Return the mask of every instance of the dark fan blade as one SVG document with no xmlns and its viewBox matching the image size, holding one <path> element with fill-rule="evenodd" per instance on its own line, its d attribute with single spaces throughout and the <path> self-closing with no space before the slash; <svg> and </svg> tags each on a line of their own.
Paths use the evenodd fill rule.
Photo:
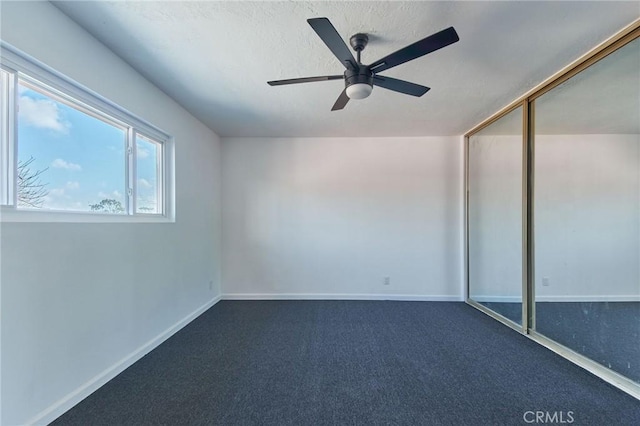
<svg viewBox="0 0 640 426">
<path fill-rule="evenodd" d="M 324 76 L 301 78 L 289 79 L 273 81 L 268 81 L 267 83 L 272 86 L 273 86 L 302 83 L 333 80 L 344 79 L 344 75 L 333 75 L 329 76 Z"/>
<path fill-rule="evenodd" d="M 336 101 L 331 110 L 331 111 L 340 110 L 344 108 L 348 102 L 349 98 L 346 93 L 346 88 L 345 88 Z"/>
<path fill-rule="evenodd" d="M 413 83 L 402 80 L 377 75 L 373 77 L 373 84 L 380 87 L 390 90 L 414 96 L 419 97 L 425 94 L 430 88 Z"/>
<path fill-rule="evenodd" d="M 417 58 L 459 41 L 460 40 L 453 26 L 434 34 L 395 52 L 379 60 L 374 62 L 369 66 L 372 72 L 378 73 L 406 62 Z"/>
<path fill-rule="evenodd" d="M 318 35 L 337 58 L 338 58 L 345 68 L 352 69 L 356 68 L 357 64 L 351 52 L 330 21 L 326 18 L 314 18 L 306 20 Z"/>
</svg>

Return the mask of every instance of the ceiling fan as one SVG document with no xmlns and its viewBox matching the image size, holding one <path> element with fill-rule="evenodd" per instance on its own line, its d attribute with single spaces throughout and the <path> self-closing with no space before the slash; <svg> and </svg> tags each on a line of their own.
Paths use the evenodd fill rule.
<svg viewBox="0 0 640 426">
<path fill-rule="evenodd" d="M 312 82 L 345 79 L 345 88 L 333 106 L 332 111 L 343 109 L 350 99 L 364 99 L 370 95 L 374 85 L 390 90 L 418 97 L 424 95 L 430 88 L 402 80 L 378 75 L 379 73 L 442 48 L 459 41 L 459 37 L 454 28 L 450 27 L 403 48 L 368 65 L 361 64 L 361 54 L 368 42 L 368 34 L 360 33 L 351 36 L 350 43 L 357 55 L 357 61 L 353 56 L 335 28 L 327 18 L 314 18 L 306 20 L 318 35 L 346 69 L 343 75 L 333 75 L 269 81 L 269 85 L 273 86 Z"/>
</svg>

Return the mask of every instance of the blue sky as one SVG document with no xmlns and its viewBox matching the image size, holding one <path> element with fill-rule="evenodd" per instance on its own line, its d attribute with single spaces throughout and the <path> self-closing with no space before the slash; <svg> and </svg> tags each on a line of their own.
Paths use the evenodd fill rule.
<svg viewBox="0 0 640 426">
<path fill-rule="evenodd" d="M 34 157 L 30 167 L 33 171 L 48 169 L 41 175 L 41 181 L 46 184 L 47 193 L 42 208 L 47 209 L 88 211 L 90 204 L 96 204 L 105 199 L 115 199 L 123 204 L 126 192 L 125 171 L 125 130 L 106 123 L 24 86 L 19 87 L 18 154 L 19 162 Z M 137 169 L 138 207 L 156 209 L 156 180 L 157 144 L 145 138 L 137 137 Z"/>
</svg>

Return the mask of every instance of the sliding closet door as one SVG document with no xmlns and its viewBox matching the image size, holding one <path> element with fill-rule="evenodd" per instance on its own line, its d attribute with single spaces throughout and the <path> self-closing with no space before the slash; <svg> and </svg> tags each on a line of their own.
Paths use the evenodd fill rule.
<svg viewBox="0 0 640 426">
<path fill-rule="evenodd" d="M 478 303 L 516 324 L 522 324 L 522 229 L 523 219 L 522 212 L 523 150 L 522 107 L 519 107 L 468 138 L 468 188 L 469 192 L 468 211 L 468 293 L 470 301 Z"/>
<path fill-rule="evenodd" d="M 636 382 L 640 382 L 640 39 L 636 39 L 535 100 L 534 234 L 535 248 L 535 331 L 567 347 Z"/>
</svg>

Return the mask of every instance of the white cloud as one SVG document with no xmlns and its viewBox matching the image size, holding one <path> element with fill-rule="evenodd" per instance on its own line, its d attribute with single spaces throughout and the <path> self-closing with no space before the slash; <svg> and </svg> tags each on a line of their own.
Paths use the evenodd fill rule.
<svg viewBox="0 0 640 426">
<path fill-rule="evenodd" d="M 152 188 L 153 186 L 149 181 L 143 178 L 140 178 L 138 181 L 139 186 L 143 188 Z"/>
<path fill-rule="evenodd" d="M 148 158 L 150 154 L 148 150 L 140 145 L 141 144 L 137 144 L 137 149 L 136 154 L 138 158 L 143 159 Z"/>
<path fill-rule="evenodd" d="M 47 208 L 66 209 L 71 208 L 68 204 L 72 197 L 67 194 L 66 193 L 64 188 L 51 188 L 43 200 Z"/>
<path fill-rule="evenodd" d="M 67 196 L 60 198 L 46 196 L 43 201 L 44 201 L 43 207 L 47 209 L 60 210 L 83 211 L 89 210 L 89 207 L 87 203 L 76 201 Z"/>
<path fill-rule="evenodd" d="M 71 124 L 62 118 L 57 102 L 42 99 L 36 100 L 26 96 L 20 96 L 19 103 L 19 115 L 20 119 L 25 121 L 27 124 L 39 128 L 43 128 L 67 134 Z"/>
<path fill-rule="evenodd" d="M 107 148 L 110 151 L 119 155 L 120 155 L 124 153 L 124 148 L 125 147 L 121 146 L 108 145 Z"/>
<path fill-rule="evenodd" d="M 74 163 L 68 162 L 62 159 L 58 158 L 53 161 L 50 166 L 54 168 L 67 169 L 65 170 L 76 171 L 81 171 L 82 169 L 83 168 L 79 165 Z"/>
<path fill-rule="evenodd" d="M 78 189 L 80 186 L 79 182 L 75 181 L 68 181 L 66 184 L 66 188 L 73 190 Z"/>
<path fill-rule="evenodd" d="M 117 190 L 114 190 L 114 191 L 110 193 L 106 193 L 102 191 L 98 192 L 98 196 L 102 199 L 114 199 L 118 200 L 122 198 L 122 194 Z"/>
<path fill-rule="evenodd" d="M 155 194 L 145 197 L 140 197 L 137 204 L 138 210 L 146 212 L 158 212 L 159 207 L 157 201 L 156 195 Z"/>
</svg>

